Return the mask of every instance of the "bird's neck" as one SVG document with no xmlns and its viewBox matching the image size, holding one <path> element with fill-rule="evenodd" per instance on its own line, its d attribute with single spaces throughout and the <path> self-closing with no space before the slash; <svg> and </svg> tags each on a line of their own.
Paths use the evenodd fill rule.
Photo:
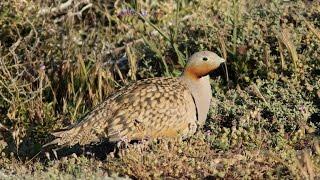
<svg viewBox="0 0 320 180">
<path fill-rule="evenodd" d="M 184 80 L 193 97 L 194 98 L 198 113 L 198 116 L 199 124 L 202 125 L 205 123 L 209 109 L 212 96 L 212 92 L 209 79 L 209 75 L 199 78 L 191 78 L 187 76 L 185 74 L 180 77 Z"/>
</svg>

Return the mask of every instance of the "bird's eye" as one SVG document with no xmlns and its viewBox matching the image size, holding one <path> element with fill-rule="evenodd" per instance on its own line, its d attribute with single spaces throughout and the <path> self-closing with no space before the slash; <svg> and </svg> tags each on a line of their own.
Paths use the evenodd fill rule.
<svg viewBox="0 0 320 180">
<path fill-rule="evenodd" d="M 207 57 L 203 57 L 202 59 L 203 61 L 207 61 L 209 59 Z"/>
</svg>

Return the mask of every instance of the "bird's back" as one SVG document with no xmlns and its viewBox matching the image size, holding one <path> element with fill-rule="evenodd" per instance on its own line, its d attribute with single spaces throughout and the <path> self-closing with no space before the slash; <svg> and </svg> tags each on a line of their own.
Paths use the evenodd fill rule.
<svg viewBox="0 0 320 180">
<path fill-rule="evenodd" d="M 197 111 L 193 98 L 185 83 L 179 78 L 153 78 L 138 81 L 128 86 L 123 87 L 113 94 L 87 114 L 80 123 L 72 126 L 64 131 L 54 133 L 52 134 L 58 138 L 48 144 L 68 145 L 81 144 L 87 144 L 105 138 L 111 141 L 138 140 L 148 138 L 186 136 L 193 134 L 196 131 Z"/>
</svg>

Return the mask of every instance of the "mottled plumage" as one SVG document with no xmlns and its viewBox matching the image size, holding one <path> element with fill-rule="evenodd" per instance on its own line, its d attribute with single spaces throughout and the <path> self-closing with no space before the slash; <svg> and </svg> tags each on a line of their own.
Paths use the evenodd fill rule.
<svg viewBox="0 0 320 180">
<path fill-rule="evenodd" d="M 207 51 L 202 51 L 191 56 L 183 75 L 177 78 L 165 77 L 156 78 L 141 80 L 120 89 L 110 96 L 93 110 L 84 117 L 81 122 L 68 128 L 67 130 L 53 133 L 56 139 L 45 145 L 55 144 L 62 145 L 87 144 L 104 139 L 111 141 L 125 141 L 164 137 L 180 137 L 185 138 L 195 133 L 197 127 L 203 125 L 208 112 L 211 98 L 211 90 L 207 74 L 218 67 L 224 60 L 219 57 L 214 53 Z"/>
</svg>

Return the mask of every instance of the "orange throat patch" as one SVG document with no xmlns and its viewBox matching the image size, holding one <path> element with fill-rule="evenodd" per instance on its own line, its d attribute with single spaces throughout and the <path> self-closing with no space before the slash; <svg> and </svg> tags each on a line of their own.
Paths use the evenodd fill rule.
<svg viewBox="0 0 320 180">
<path fill-rule="evenodd" d="M 204 76 L 208 75 L 211 72 L 215 69 L 217 69 L 206 65 L 202 65 L 200 66 L 190 67 L 186 67 L 185 71 L 184 72 L 184 76 L 188 78 L 193 80 L 197 80 Z"/>
</svg>

